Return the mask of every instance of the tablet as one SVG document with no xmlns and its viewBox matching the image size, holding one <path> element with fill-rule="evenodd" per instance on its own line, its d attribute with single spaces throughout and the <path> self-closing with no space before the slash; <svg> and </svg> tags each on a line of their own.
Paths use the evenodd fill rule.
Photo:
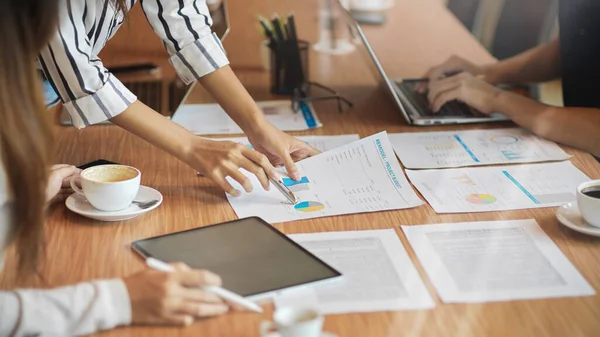
<svg viewBox="0 0 600 337">
<path fill-rule="evenodd" d="M 339 272 L 293 241 L 260 218 L 253 217 L 137 241 L 132 244 L 133 249 L 145 258 L 152 257 L 167 262 L 183 262 L 195 269 L 205 269 L 220 275 L 223 281 L 223 287 L 246 297 L 265 297 L 294 288 L 337 279 L 341 276 Z"/>
</svg>

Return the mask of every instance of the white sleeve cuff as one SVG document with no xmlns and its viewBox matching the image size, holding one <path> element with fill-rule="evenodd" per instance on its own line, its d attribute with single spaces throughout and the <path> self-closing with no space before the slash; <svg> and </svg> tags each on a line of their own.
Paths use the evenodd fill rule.
<svg viewBox="0 0 600 337">
<path fill-rule="evenodd" d="M 17 292 L 21 299 L 21 321 L 16 333 L 17 336 L 36 335 L 66 336 L 85 335 L 131 323 L 131 307 L 128 292 L 124 283 L 119 279 L 103 280 L 48 290 L 18 290 Z"/>
<path fill-rule="evenodd" d="M 111 74 L 104 86 L 92 95 L 85 96 L 75 100 L 65 103 L 64 106 L 67 110 L 75 126 L 80 129 L 90 125 L 102 122 L 114 117 L 124 111 L 137 100 L 137 97 L 132 93 L 117 79 Z"/>
<path fill-rule="evenodd" d="M 101 327 L 101 329 L 108 329 L 123 325 L 130 325 L 132 317 L 130 297 L 124 282 L 120 279 L 111 279 L 92 282 L 98 286 L 98 287 L 102 303 L 101 302 L 100 307 L 107 309 L 104 321 L 107 327 Z"/>
<path fill-rule="evenodd" d="M 213 33 L 203 37 L 184 47 L 178 52 L 173 55 L 170 60 L 180 77 L 187 85 L 210 73 L 229 64 L 225 51 L 217 35 Z"/>
<path fill-rule="evenodd" d="M 16 293 L 10 292 L 0 291 L 0 336 L 12 336 L 11 334 L 15 331 L 21 314 L 19 298 Z"/>
</svg>

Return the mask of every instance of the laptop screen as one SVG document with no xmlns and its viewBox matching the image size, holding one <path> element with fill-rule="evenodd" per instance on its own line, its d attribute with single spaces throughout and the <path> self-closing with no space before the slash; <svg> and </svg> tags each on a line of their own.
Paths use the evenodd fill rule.
<svg viewBox="0 0 600 337">
<path fill-rule="evenodd" d="M 407 121 L 411 120 L 403 104 L 399 98 L 394 84 L 387 75 L 373 48 L 372 47 L 359 23 L 354 19 L 350 11 L 343 7 L 339 1 L 337 0 L 335 5 L 345 19 L 349 27 L 351 34 L 358 43 L 356 43 L 358 51 L 361 55 L 361 57 L 364 62 L 369 68 L 374 77 L 379 80 L 383 79 L 383 83 L 386 90 L 394 99 Z"/>
<path fill-rule="evenodd" d="M 212 30 L 222 42 L 229 32 L 230 28 L 228 12 L 227 7 L 227 0 L 222 0 L 221 3 L 216 10 L 211 10 L 211 15 L 213 22 L 212 26 Z"/>
</svg>

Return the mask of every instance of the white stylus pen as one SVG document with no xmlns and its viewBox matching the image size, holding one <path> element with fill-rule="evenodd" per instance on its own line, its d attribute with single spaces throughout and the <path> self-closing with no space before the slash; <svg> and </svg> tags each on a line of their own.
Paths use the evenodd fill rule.
<svg viewBox="0 0 600 337">
<path fill-rule="evenodd" d="M 230 302 L 252 311 L 262 313 L 263 311 L 261 307 L 254 303 L 250 301 L 245 299 L 239 295 L 223 288 L 218 286 L 205 286 L 201 289 L 213 293 L 223 299 Z M 147 266 L 152 269 L 164 272 L 175 272 L 174 267 L 160 260 L 150 257 L 146 259 Z"/>
</svg>

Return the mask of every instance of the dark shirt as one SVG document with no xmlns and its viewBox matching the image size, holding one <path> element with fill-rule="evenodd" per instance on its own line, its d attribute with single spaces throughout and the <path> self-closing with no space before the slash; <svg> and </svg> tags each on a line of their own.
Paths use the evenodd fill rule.
<svg viewBox="0 0 600 337">
<path fill-rule="evenodd" d="M 559 15 L 563 93 L 565 106 L 600 108 L 600 0 L 560 0 Z"/>
</svg>

